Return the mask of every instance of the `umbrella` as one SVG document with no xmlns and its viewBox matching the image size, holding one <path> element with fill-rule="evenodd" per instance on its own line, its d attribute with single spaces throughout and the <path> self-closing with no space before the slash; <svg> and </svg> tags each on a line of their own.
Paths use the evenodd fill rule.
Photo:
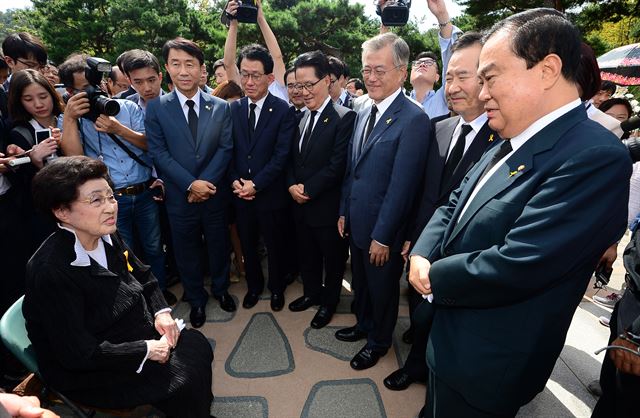
<svg viewBox="0 0 640 418">
<path fill-rule="evenodd" d="M 601 77 L 605 80 L 609 80 L 621 85 L 640 85 L 640 43 L 637 43 L 624 46 L 611 50 L 598 58 L 598 64 L 601 70 Z"/>
</svg>

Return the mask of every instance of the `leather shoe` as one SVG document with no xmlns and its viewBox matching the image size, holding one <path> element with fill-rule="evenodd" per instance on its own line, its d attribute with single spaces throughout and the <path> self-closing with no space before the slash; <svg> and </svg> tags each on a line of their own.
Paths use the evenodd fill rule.
<svg viewBox="0 0 640 418">
<path fill-rule="evenodd" d="M 335 311 L 327 306 L 321 306 L 315 315 L 311 322 L 311 327 L 315 329 L 319 329 L 325 327 L 331 320 L 334 312 Z"/>
<path fill-rule="evenodd" d="M 215 296 L 215 299 L 218 300 L 220 305 L 221 309 L 227 312 L 232 312 L 236 311 L 236 305 L 233 299 L 229 294 L 227 291 L 219 296 Z"/>
<path fill-rule="evenodd" d="M 401 391 L 406 389 L 415 381 L 402 367 L 392 373 L 383 380 L 384 386 L 389 389 L 395 391 Z"/>
<path fill-rule="evenodd" d="M 357 370 L 363 370 L 368 369 L 376 365 L 378 361 L 383 354 L 381 352 L 365 347 L 358 352 L 353 358 L 350 363 L 352 369 Z"/>
<path fill-rule="evenodd" d="M 197 328 L 201 327 L 204 323 L 205 323 L 206 319 L 205 309 L 203 305 L 202 307 L 194 307 L 191 309 L 190 316 L 190 320 L 192 327 Z"/>
<path fill-rule="evenodd" d="M 358 341 L 367 337 L 367 333 L 364 332 L 357 329 L 357 325 L 352 327 L 344 328 L 336 331 L 335 336 L 338 340 L 348 342 L 353 342 Z"/>
<path fill-rule="evenodd" d="M 281 311 L 284 306 L 285 300 L 284 295 L 281 293 L 273 293 L 271 296 L 271 300 L 270 304 L 273 311 Z"/>
<path fill-rule="evenodd" d="M 165 290 L 162 291 L 163 295 L 163 296 L 165 300 L 169 306 L 173 306 L 177 303 L 177 299 L 175 295 L 170 291 L 165 289 Z"/>
<path fill-rule="evenodd" d="M 409 327 L 402 335 L 402 341 L 407 344 L 412 344 L 413 342 L 414 332 L 412 327 Z"/>
<path fill-rule="evenodd" d="M 253 308 L 257 303 L 259 299 L 260 295 L 255 293 L 250 293 L 250 292 L 245 295 L 245 296 L 243 300 L 243 308 L 248 309 Z"/>
<path fill-rule="evenodd" d="M 290 303 L 288 307 L 290 311 L 294 312 L 298 312 L 303 311 L 316 304 L 312 298 L 305 296 L 301 296 Z"/>
</svg>

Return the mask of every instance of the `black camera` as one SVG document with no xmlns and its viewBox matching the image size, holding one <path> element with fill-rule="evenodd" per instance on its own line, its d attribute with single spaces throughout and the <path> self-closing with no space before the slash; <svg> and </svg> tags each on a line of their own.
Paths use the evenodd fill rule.
<svg viewBox="0 0 640 418">
<path fill-rule="evenodd" d="M 403 26 L 407 24 L 409 17 L 409 10 L 411 6 L 411 0 L 388 0 L 384 8 L 381 8 L 379 1 L 376 5 L 376 13 L 381 16 L 382 24 L 386 26 Z"/>
<path fill-rule="evenodd" d="M 110 74 L 112 65 L 104 59 L 93 57 L 88 57 L 85 69 L 85 77 L 90 85 L 85 90 L 90 103 L 90 111 L 84 117 L 93 121 L 97 119 L 99 115 L 104 114 L 108 116 L 114 116 L 118 114 L 120 110 L 120 106 L 117 101 L 109 98 L 107 94 L 99 87 L 105 74 Z"/>
<path fill-rule="evenodd" d="M 238 22 L 256 24 L 257 22 L 258 9 L 255 0 L 246 0 L 243 2 L 242 0 L 238 0 L 239 5 L 237 11 L 235 15 L 228 14 L 226 11 L 226 5 L 221 17 L 221 21 L 224 25 L 228 27 L 230 20 L 237 19 Z"/>
</svg>

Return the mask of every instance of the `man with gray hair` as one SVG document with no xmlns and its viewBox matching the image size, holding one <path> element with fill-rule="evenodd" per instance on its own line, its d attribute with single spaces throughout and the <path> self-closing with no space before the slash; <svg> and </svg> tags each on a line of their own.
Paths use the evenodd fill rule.
<svg viewBox="0 0 640 418">
<path fill-rule="evenodd" d="M 403 94 L 401 88 L 406 77 L 409 57 L 409 48 L 405 41 L 393 33 L 384 33 L 366 41 L 362 46 L 362 76 L 372 101 L 358 113 L 348 150 L 347 167 L 342 192 L 338 230 L 342 237 L 349 235 L 357 325 L 336 331 L 336 339 L 352 342 L 367 338 L 367 343 L 351 361 L 351 368 L 362 371 L 375 365 L 391 346 L 393 330 L 397 319 L 399 292 L 399 280 L 404 265 L 401 253 L 408 215 L 412 207 L 419 183 L 415 174 L 423 172 L 431 131 L 429 119 L 422 109 Z"/>
</svg>

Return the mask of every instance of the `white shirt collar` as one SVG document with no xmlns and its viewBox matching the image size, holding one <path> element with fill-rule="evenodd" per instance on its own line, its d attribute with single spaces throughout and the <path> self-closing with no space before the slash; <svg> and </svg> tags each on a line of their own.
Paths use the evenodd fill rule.
<svg viewBox="0 0 640 418">
<path fill-rule="evenodd" d="M 402 94 L 402 90 L 403 89 L 399 88 L 397 90 L 379 103 L 375 103 L 378 110 L 377 114 L 377 118 L 381 117 L 393 102 L 398 96 L 400 94 Z"/>
<path fill-rule="evenodd" d="M 249 104 L 254 103 L 256 104 L 257 108 L 257 110 L 261 110 L 268 95 L 268 92 L 264 97 L 255 102 L 251 99 L 249 97 L 248 102 Z"/>
<path fill-rule="evenodd" d="M 485 112 L 473 120 L 469 122 L 464 121 L 464 120 L 461 116 L 460 121 L 460 125 L 466 123 L 470 125 L 472 129 L 476 134 L 480 131 L 487 121 L 488 119 L 486 112 Z"/>
<path fill-rule="evenodd" d="M 511 145 L 514 152 L 528 140 L 554 121 L 580 105 L 581 105 L 581 101 L 578 98 L 549 113 L 537 120 L 521 133 L 510 140 Z"/>
<path fill-rule="evenodd" d="M 74 261 L 69 264 L 73 266 L 86 267 L 91 264 L 89 255 L 80 242 L 75 231 L 58 223 L 58 227 L 64 230 L 71 232 L 75 238 L 74 249 L 76 257 Z M 104 241 L 110 245 L 113 245 L 110 235 L 103 235 L 102 238 Z"/>
<path fill-rule="evenodd" d="M 331 101 L 331 97 L 329 96 L 328 96 L 320 107 L 320 108 L 317 109 L 317 115 L 323 114 L 322 113 L 326 107 L 329 102 Z"/>
<path fill-rule="evenodd" d="M 341 89 L 341 93 L 339 97 L 339 100 L 340 98 L 342 104 L 344 104 L 348 96 L 348 91 L 345 89 Z"/>
<path fill-rule="evenodd" d="M 189 98 L 182 94 L 177 88 L 173 90 L 175 91 L 181 106 L 181 108 L 184 108 L 187 100 L 193 100 L 195 104 L 194 106 L 194 110 L 195 110 L 199 109 L 200 97 L 200 89 L 197 90 L 193 97 Z"/>
</svg>

